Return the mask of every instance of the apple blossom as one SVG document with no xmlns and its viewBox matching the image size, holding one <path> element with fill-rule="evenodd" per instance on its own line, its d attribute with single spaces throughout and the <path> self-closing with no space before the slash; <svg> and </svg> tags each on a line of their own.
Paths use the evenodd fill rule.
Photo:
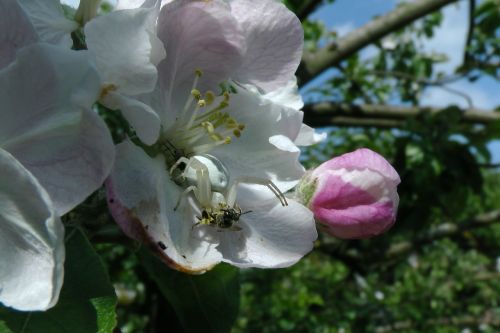
<svg viewBox="0 0 500 333">
<path fill-rule="evenodd" d="M 63 279 L 64 243 L 64 232 L 59 216 L 69 211 L 99 187 L 109 172 L 114 158 L 114 149 L 110 135 L 104 123 L 91 109 L 98 96 L 100 85 L 98 74 L 90 64 L 87 52 L 77 52 L 39 42 L 33 26 L 18 3 L 12 0 L 0 0 L 0 20 L 2 27 L 0 38 L 0 102 L 2 113 L 0 125 L 0 217 L 3 226 L 0 232 L 2 252 L 4 256 L 0 265 L 0 302 L 20 310 L 44 310 L 54 305 L 57 300 Z"/>
<path fill-rule="evenodd" d="M 317 237 L 312 214 L 308 209 L 295 201 L 285 199 L 282 194 L 294 187 L 305 171 L 298 161 L 300 151 L 294 143 L 311 144 L 320 138 L 302 125 L 303 114 L 292 106 L 301 105 L 293 75 L 299 63 L 302 46 L 302 32 L 299 20 L 281 4 L 273 1 L 209 1 L 174 1 L 163 6 L 157 24 L 158 36 L 165 46 L 168 56 L 158 65 L 159 75 L 158 84 L 153 94 L 143 96 L 142 100 L 152 106 L 161 120 L 161 134 L 158 142 L 145 150 L 128 139 L 117 146 L 117 159 L 106 185 L 110 209 L 116 221 L 127 235 L 150 245 L 168 265 L 179 270 L 192 273 L 202 273 L 221 261 L 241 267 L 283 267 L 291 265 L 312 249 L 313 242 Z"/>
<path fill-rule="evenodd" d="M 101 81 L 101 90 L 99 96 L 100 103 L 113 110 L 120 110 L 135 130 L 142 141 L 148 144 L 153 144 L 158 138 L 160 128 L 157 114 L 147 105 L 138 100 L 139 95 L 151 92 L 154 88 L 157 80 L 157 70 L 155 66 L 166 56 L 162 43 L 156 36 L 155 24 L 158 16 L 160 3 L 154 4 L 150 7 L 116 11 L 94 18 L 98 0 L 82 0 L 76 14 L 75 21 L 69 20 L 72 24 L 61 24 L 68 20 L 64 15 L 58 0 L 41 1 L 29 0 L 20 0 L 35 26 L 42 40 L 67 47 L 71 47 L 70 33 L 84 24 L 85 46 L 88 50 L 90 58 L 94 61 Z"/>
<path fill-rule="evenodd" d="M 348 239 L 371 237 L 382 233 L 394 224 L 399 200 L 397 192 L 397 186 L 400 182 L 399 176 L 392 166 L 380 155 L 368 149 L 359 149 L 353 152 L 331 159 L 305 175 L 296 189 L 297 197 L 312 210 L 317 221 L 323 226 L 325 231 L 336 237 Z"/>
</svg>

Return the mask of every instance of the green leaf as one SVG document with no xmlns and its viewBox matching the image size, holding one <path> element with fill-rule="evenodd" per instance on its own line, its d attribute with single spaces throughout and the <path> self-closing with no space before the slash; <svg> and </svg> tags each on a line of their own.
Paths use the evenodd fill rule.
<svg viewBox="0 0 500 333">
<path fill-rule="evenodd" d="M 44 312 L 21 312 L 5 308 L 0 308 L 0 333 L 4 332 L 1 321 L 5 322 L 6 326 L 14 333 L 111 333 L 116 325 L 115 307 L 117 302 L 113 287 L 110 282 L 105 267 L 87 239 L 78 229 L 68 229 L 67 233 L 65 271 L 65 279 L 58 303 L 54 308 Z"/>
<path fill-rule="evenodd" d="M 239 311 L 239 297 L 240 293 L 239 270 L 226 264 L 220 264 L 210 271 L 201 275 L 189 275 L 170 269 L 158 259 L 145 251 L 140 253 L 142 262 L 153 279 L 159 287 L 162 293 L 174 309 L 183 327 L 187 332 L 222 333 L 230 331 L 235 321 Z"/>
</svg>

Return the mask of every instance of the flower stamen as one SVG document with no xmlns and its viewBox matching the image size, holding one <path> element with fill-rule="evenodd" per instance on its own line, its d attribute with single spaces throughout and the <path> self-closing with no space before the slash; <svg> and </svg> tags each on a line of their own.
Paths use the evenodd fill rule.
<svg viewBox="0 0 500 333">
<path fill-rule="evenodd" d="M 230 143 L 233 137 L 237 138 L 241 137 L 245 125 L 239 123 L 227 112 L 223 112 L 230 104 L 231 94 L 225 90 L 219 97 L 209 90 L 204 93 L 197 89 L 199 79 L 203 74 L 201 70 L 196 70 L 193 85 L 189 96 L 175 124 L 175 128 L 172 134 L 167 138 L 173 145 L 189 154 L 205 153 L 220 145 Z"/>
</svg>

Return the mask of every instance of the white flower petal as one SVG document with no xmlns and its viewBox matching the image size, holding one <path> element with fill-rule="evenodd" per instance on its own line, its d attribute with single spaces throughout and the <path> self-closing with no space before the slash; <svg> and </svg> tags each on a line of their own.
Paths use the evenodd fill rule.
<svg viewBox="0 0 500 333">
<path fill-rule="evenodd" d="M 226 233 L 224 243 L 219 247 L 224 256 L 224 261 L 236 266 L 242 267 L 279 268 L 293 265 L 312 249 L 317 236 L 314 219 L 312 212 L 295 201 L 289 200 L 289 205 L 283 208 L 277 199 L 265 200 L 253 198 L 250 200 L 241 197 L 239 201 L 243 210 L 250 212 L 241 216 L 239 226 L 243 229 L 238 232 Z"/>
<path fill-rule="evenodd" d="M 117 156 L 116 161 L 107 184 L 109 206 L 114 218 L 126 234 L 151 246 L 168 265 L 178 270 L 190 273 L 202 273 L 221 261 L 222 257 L 216 249 L 217 241 L 213 236 L 214 242 L 208 242 L 198 234 L 203 230 L 194 227 L 195 215 L 200 213 L 194 210 L 189 198 L 185 198 L 177 211 L 173 210 L 182 192 L 181 188 L 175 184 L 169 179 L 166 165 L 161 157 L 152 159 L 141 149 L 128 141 L 117 145 Z"/>
<path fill-rule="evenodd" d="M 159 9 L 153 7 L 117 11 L 98 17 L 89 22 L 85 27 L 86 41 L 89 51 L 93 53 L 96 59 L 96 65 L 104 83 L 116 86 L 119 93 L 130 95 L 135 95 L 149 92 L 153 90 L 156 84 L 157 76 L 157 71 L 152 59 L 156 62 L 165 57 L 165 52 L 161 53 L 161 48 L 157 47 L 162 44 L 155 35 L 154 25 L 156 21 Z M 154 50 L 152 44 L 155 44 Z"/>
<path fill-rule="evenodd" d="M 238 93 L 231 96 L 230 104 L 228 110 L 229 114 L 246 127 L 242 132 L 240 138 L 236 138 L 228 145 L 220 146 L 209 153 L 219 158 L 229 170 L 232 180 L 247 176 L 270 179 L 283 191 L 287 191 L 297 184 L 304 172 L 304 168 L 300 165 L 298 158 L 300 153 L 298 149 L 294 149 L 289 146 L 282 150 L 275 145 L 281 140 L 277 137 L 270 141 L 271 137 L 281 135 L 294 141 L 302 124 L 302 117 L 301 112 L 289 109 L 293 112 L 285 112 L 283 107 L 261 98 L 258 93 L 251 92 L 238 87 Z"/>
<path fill-rule="evenodd" d="M 304 124 L 302 124 L 299 134 L 295 140 L 296 141 L 294 141 L 297 146 L 308 146 L 321 142 L 325 140 L 327 136 L 327 133 L 318 133 L 312 128 Z"/>
<path fill-rule="evenodd" d="M 2 257 L 0 264 L 0 301 L 7 306 L 26 311 L 46 310 L 54 305 L 58 299 L 63 280 L 64 242 L 64 230 L 62 224 L 56 215 L 49 196 L 33 175 L 20 164 L 14 157 L 4 150 L 0 148 L 0 222 L 2 226 L 0 230 L 0 250 Z"/>
<path fill-rule="evenodd" d="M 274 90 L 269 92 L 264 95 L 263 94 L 263 98 L 268 99 L 277 104 L 281 104 L 282 105 L 296 110 L 300 110 L 304 105 L 302 98 L 298 90 L 297 80 L 295 76 L 284 85 Z"/>
<path fill-rule="evenodd" d="M 171 105 L 172 109 L 180 111 L 190 93 L 195 76 L 195 71 L 199 69 L 204 72 L 197 88 L 203 91 L 207 89 L 217 89 L 219 83 L 228 79 L 230 75 L 241 63 L 241 55 L 244 51 L 244 41 L 237 23 L 232 16 L 227 5 L 217 1 L 206 2 L 198 1 L 180 1 L 167 4 L 162 9 L 158 21 L 158 35 L 165 46 L 168 56 L 159 66 L 160 83 L 163 89 L 169 93 L 166 97 L 167 105 Z"/>
<path fill-rule="evenodd" d="M 41 40 L 53 44 L 63 46 L 69 49 L 72 45 L 71 33 L 78 28 L 78 24 L 74 21 L 70 20 L 66 18 L 59 0 L 19 0 L 20 4 L 27 12 Z"/>
<path fill-rule="evenodd" d="M 154 144 L 158 139 L 160 132 L 161 122 L 157 113 L 148 105 L 138 100 L 116 93 L 110 93 L 101 101 L 105 106 L 113 110 L 119 109 L 127 120 L 134 128 L 140 140 L 148 145 Z"/>
<path fill-rule="evenodd" d="M 18 49 L 37 41 L 37 36 L 33 26 L 24 12 L 16 0 L 0 0 L 0 69 L 1 69 L 8 65 L 13 60 Z"/>
<path fill-rule="evenodd" d="M 247 44 L 247 51 L 244 57 L 242 66 L 232 78 L 243 83 L 251 83 L 258 86 L 266 91 L 272 91 L 286 84 L 293 77 L 302 57 L 303 45 L 303 30 L 299 19 L 279 1 L 259 0 L 231 0 L 230 4 L 232 13 L 242 28 Z"/>
<path fill-rule="evenodd" d="M 0 100 L 2 104 L 3 119 L 0 125 L 0 146 L 11 153 L 29 170 L 34 174 L 50 195 L 59 214 L 64 214 L 82 201 L 102 184 L 113 163 L 114 149 L 110 135 L 105 124 L 90 108 L 97 97 L 100 85 L 98 75 L 89 64 L 86 52 L 67 50 L 46 44 L 40 45 L 35 44 L 22 49 L 18 54 L 17 61 L 0 73 Z"/>
</svg>

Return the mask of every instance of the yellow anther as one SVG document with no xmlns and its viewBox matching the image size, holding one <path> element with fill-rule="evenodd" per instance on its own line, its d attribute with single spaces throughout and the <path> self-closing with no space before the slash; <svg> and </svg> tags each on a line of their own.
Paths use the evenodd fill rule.
<svg viewBox="0 0 500 333">
<path fill-rule="evenodd" d="M 241 132 L 237 129 L 233 131 L 233 135 L 238 138 L 241 136 Z"/>
<path fill-rule="evenodd" d="M 201 108 L 206 106 L 207 104 L 205 100 L 201 99 L 202 100 L 199 100 L 197 104 L 199 108 L 200 107 Z"/>
<path fill-rule="evenodd" d="M 196 69 L 195 71 L 195 75 L 199 77 L 201 77 L 203 75 L 203 71 L 200 69 Z"/>
<path fill-rule="evenodd" d="M 230 95 L 227 91 L 223 93 L 224 99 L 225 102 L 228 103 L 230 99 Z"/>
<path fill-rule="evenodd" d="M 211 105 L 214 102 L 215 98 L 215 94 L 211 91 L 207 91 L 205 94 L 205 100 L 207 105 Z"/>
<path fill-rule="evenodd" d="M 224 141 L 225 144 L 230 144 L 231 142 L 231 137 L 227 136 Z"/>
<path fill-rule="evenodd" d="M 239 124 L 238 127 L 239 130 L 242 131 L 244 130 L 246 126 L 243 124 Z"/>
<path fill-rule="evenodd" d="M 201 98 L 201 92 L 199 90 L 195 89 L 194 88 L 191 92 L 191 94 L 195 99 L 200 100 Z"/>
<path fill-rule="evenodd" d="M 226 127 L 229 128 L 237 128 L 238 126 L 238 125 L 235 119 L 231 117 L 228 117 L 227 121 L 226 122 Z"/>
</svg>

